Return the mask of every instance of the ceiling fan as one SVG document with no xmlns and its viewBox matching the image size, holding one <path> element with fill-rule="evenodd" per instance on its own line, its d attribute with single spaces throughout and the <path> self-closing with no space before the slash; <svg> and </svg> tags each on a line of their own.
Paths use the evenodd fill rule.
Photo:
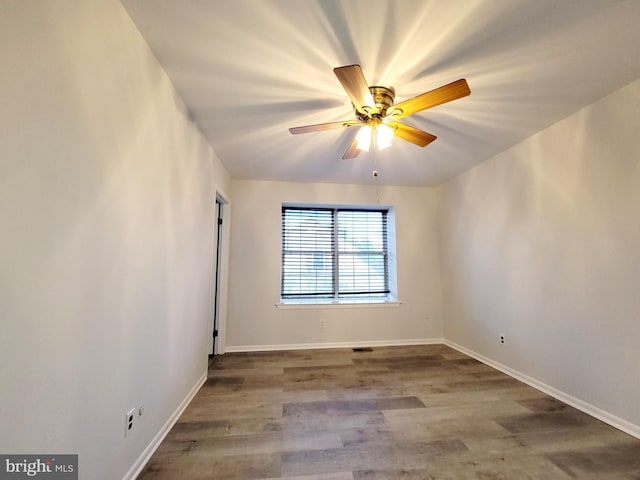
<svg viewBox="0 0 640 480">
<path fill-rule="evenodd" d="M 433 107 L 470 95 L 470 89 L 465 79 L 461 79 L 394 105 L 395 89 L 387 87 L 368 85 L 359 65 L 349 65 L 335 68 L 333 70 L 352 102 L 357 119 L 289 128 L 293 135 L 354 126 L 358 126 L 360 130 L 349 146 L 342 158 L 347 159 L 358 157 L 360 150 L 368 150 L 372 144 L 374 148 L 381 149 L 390 145 L 391 138 L 395 136 L 414 144 L 423 147 L 434 141 L 437 137 L 431 134 L 402 123 L 396 120 Z"/>
</svg>

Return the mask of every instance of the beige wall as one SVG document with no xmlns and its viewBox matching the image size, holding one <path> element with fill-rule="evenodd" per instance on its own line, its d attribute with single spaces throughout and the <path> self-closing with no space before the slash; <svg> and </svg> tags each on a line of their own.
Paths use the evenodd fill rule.
<svg viewBox="0 0 640 480">
<path fill-rule="evenodd" d="M 228 188 L 228 176 L 186 112 L 183 103 L 118 1 L 87 1 L 3 0 L 0 9 L 0 210 L 0 386 L 0 453 L 78 453 L 82 479 L 121 479 L 206 370 L 209 321 L 209 300 L 215 184 Z M 144 403 L 146 409 L 129 438 L 124 438 L 125 412 Z"/>
<path fill-rule="evenodd" d="M 640 172 L 640 81 L 636 81 L 449 182 L 446 186 L 443 215 L 445 310 L 445 337 L 450 340 L 527 375 L 627 422 L 630 430 L 640 433 L 640 383 L 637 376 L 640 363 Z M 498 335 L 506 334 L 506 344 L 500 347 Z"/>
<path fill-rule="evenodd" d="M 398 307 L 372 307 L 304 309 L 278 309 L 280 286 L 281 238 L 281 208 L 283 203 L 309 203 L 377 205 L 375 186 L 247 181 L 232 180 L 232 210 L 229 309 L 227 344 L 230 348 L 246 347 L 253 348 L 282 345 L 310 345 L 367 342 L 392 342 L 442 337 L 441 292 L 437 226 L 439 190 L 433 188 L 379 187 L 379 205 L 395 206 L 397 254 L 398 294 L 402 304 Z M 326 327 L 320 328 L 320 320 L 324 320 Z"/>
</svg>

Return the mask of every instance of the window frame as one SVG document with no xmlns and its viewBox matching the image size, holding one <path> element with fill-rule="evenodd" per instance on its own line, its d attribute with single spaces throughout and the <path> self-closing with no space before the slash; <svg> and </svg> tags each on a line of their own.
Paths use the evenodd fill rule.
<svg viewBox="0 0 640 480">
<path fill-rule="evenodd" d="M 282 204 L 281 219 L 280 304 L 342 304 L 365 303 L 396 303 L 395 286 L 395 232 L 393 207 L 382 206 L 346 205 L 328 205 L 314 204 L 310 205 Z M 332 241 L 331 246 L 332 268 L 332 285 L 330 294 L 319 292 L 285 293 L 285 256 L 291 252 L 285 249 L 285 214 L 286 210 L 313 211 L 330 211 L 332 219 Z M 341 223 L 339 219 L 340 212 L 370 212 L 382 214 L 381 223 L 382 230 L 377 240 L 382 242 L 382 250 L 363 251 L 362 254 L 368 254 L 380 257 L 384 271 L 382 275 L 383 287 L 375 290 L 340 292 L 340 258 L 358 255 L 358 251 L 346 249 L 338 237 Z M 358 273 L 354 273 L 354 284 Z M 369 274 L 360 278 L 370 278 Z"/>
</svg>

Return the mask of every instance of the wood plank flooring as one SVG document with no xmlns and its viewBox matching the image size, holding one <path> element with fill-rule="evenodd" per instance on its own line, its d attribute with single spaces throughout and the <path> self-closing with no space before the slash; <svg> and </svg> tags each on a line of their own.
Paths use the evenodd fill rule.
<svg viewBox="0 0 640 480">
<path fill-rule="evenodd" d="M 640 441 L 444 345 L 375 348 L 371 351 L 354 352 L 350 349 L 238 353 L 217 357 L 209 371 L 209 378 L 140 475 L 139 480 L 195 479 L 382 480 L 561 480 L 579 479 L 640 480 Z"/>
</svg>

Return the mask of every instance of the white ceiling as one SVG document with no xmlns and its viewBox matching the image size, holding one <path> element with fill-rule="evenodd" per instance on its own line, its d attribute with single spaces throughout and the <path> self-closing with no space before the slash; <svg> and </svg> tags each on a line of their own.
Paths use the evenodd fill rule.
<svg viewBox="0 0 640 480">
<path fill-rule="evenodd" d="M 640 1 L 584 0 L 164 0 L 122 0 L 125 7 L 181 95 L 221 161 L 233 178 L 370 184 L 374 158 L 366 153 L 351 161 L 340 159 L 356 132 L 351 128 L 292 136 L 289 127 L 355 118 L 348 98 L 332 71 L 333 67 L 359 63 L 369 84 L 396 87 L 396 103 L 460 78 L 467 78 L 472 95 L 413 115 L 404 122 L 438 136 L 437 140 L 424 149 L 396 139 L 392 147 L 375 155 L 381 183 L 400 185 L 435 185 L 491 157 L 622 86 L 640 77 Z"/>
</svg>

